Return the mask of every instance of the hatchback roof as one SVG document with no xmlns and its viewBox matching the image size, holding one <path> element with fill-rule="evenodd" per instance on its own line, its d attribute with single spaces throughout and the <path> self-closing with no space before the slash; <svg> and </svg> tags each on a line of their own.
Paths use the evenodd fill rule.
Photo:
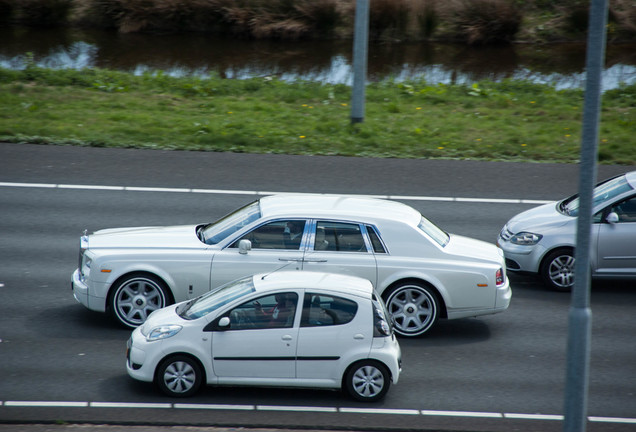
<svg viewBox="0 0 636 432">
<path fill-rule="evenodd" d="M 282 194 L 280 195 L 267 196 L 260 199 L 262 216 L 269 217 L 283 216 L 290 217 L 329 217 L 333 218 L 342 217 L 355 218 L 361 222 L 382 219 L 398 220 L 415 226 L 421 221 L 421 214 L 410 206 L 394 201 L 366 197 L 314 194 Z"/>
<path fill-rule="evenodd" d="M 283 289 L 308 289 L 334 291 L 352 294 L 367 298 L 371 298 L 373 291 L 373 287 L 370 281 L 360 277 L 329 273 L 306 271 L 274 271 L 270 273 L 257 274 L 253 276 L 254 285 L 257 291 L 263 291 Z"/>
</svg>

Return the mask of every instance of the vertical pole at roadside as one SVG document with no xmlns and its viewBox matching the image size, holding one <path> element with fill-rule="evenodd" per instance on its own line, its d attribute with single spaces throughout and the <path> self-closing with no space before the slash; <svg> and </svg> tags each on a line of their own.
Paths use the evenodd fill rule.
<svg viewBox="0 0 636 432">
<path fill-rule="evenodd" d="M 356 0 L 354 34 L 353 57 L 353 81 L 351 111 L 351 124 L 360 123 L 364 121 L 365 99 L 365 90 L 367 70 L 368 35 L 369 19 L 369 0 Z"/>
<path fill-rule="evenodd" d="M 575 253 L 575 281 L 572 293 L 569 315 L 569 326 L 567 350 L 567 365 L 564 410 L 564 432 L 582 432 L 586 431 L 590 348 L 591 339 L 590 274 L 590 249 L 593 189 L 596 182 L 596 162 L 598 150 L 601 92 L 601 76 L 605 55 L 607 12 L 607 0 L 591 0 L 589 16 L 586 70 L 586 80 L 582 130 L 581 153 L 579 188 L 579 212 L 577 222 L 577 235 Z"/>
</svg>

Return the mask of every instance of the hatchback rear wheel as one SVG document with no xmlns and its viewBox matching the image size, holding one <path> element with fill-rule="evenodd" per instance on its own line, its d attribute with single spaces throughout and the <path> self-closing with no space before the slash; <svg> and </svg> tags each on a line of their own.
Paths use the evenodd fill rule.
<svg viewBox="0 0 636 432">
<path fill-rule="evenodd" d="M 371 402 L 377 401 L 383 398 L 389 390 L 391 378 L 387 368 L 379 362 L 371 360 L 367 360 L 354 364 L 348 371 L 345 377 L 344 386 L 348 394 L 358 401 Z"/>
</svg>

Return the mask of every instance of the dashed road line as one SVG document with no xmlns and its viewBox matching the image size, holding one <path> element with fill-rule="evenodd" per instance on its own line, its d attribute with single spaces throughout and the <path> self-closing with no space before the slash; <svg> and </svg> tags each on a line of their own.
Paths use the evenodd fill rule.
<svg viewBox="0 0 636 432">
<path fill-rule="evenodd" d="M 538 414 L 458 411 L 403 409 L 376 408 L 304 406 L 252 405 L 214 404 L 168 403 L 118 402 L 52 401 L 0 401 L 0 407 L 21 408 L 100 408 L 134 409 L 145 408 L 149 409 L 204 410 L 251 411 L 267 411 L 317 413 L 354 414 L 419 416 L 433 416 L 463 418 L 479 418 L 548 421 L 564 421 L 564 415 L 546 414 Z M 588 421 L 600 423 L 636 424 L 636 418 L 609 417 L 599 416 L 587 416 Z"/>
<path fill-rule="evenodd" d="M 58 189 L 93 190 L 121 191 L 175 193 L 217 194 L 230 195 L 255 195 L 260 196 L 282 194 L 302 194 L 304 193 L 276 191 L 242 190 L 207 189 L 189 188 L 144 187 L 132 186 L 91 185 L 69 184 L 28 183 L 9 182 L 0 182 L 0 187 L 15 188 L 35 188 Z M 355 194 L 342 194 L 348 196 L 367 197 L 396 200 L 449 202 L 474 203 L 513 204 L 526 204 L 537 205 L 549 203 L 553 201 L 547 200 L 513 199 L 505 199 L 470 197 L 447 197 L 431 196 L 397 195 Z"/>
</svg>

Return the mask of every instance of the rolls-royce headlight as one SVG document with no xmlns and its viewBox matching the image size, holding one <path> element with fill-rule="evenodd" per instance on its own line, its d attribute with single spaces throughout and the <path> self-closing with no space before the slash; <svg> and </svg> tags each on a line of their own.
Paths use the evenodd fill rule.
<svg viewBox="0 0 636 432">
<path fill-rule="evenodd" d="M 542 239 L 542 235 L 529 232 L 521 232 L 512 236 L 510 240 L 511 243 L 519 245 L 535 245 Z"/>
</svg>

